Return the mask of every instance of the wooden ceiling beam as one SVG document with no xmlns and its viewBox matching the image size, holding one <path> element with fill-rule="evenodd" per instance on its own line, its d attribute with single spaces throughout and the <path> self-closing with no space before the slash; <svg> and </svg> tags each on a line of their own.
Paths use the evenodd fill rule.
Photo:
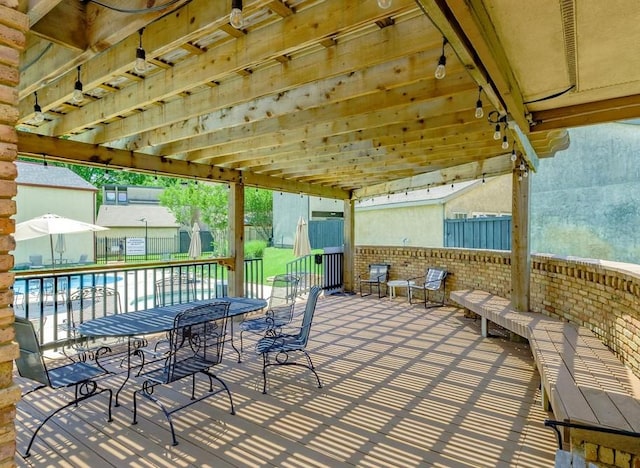
<svg viewBox="0 0 640 468">
<path fill-rule="evenodd" d="M 18 132 L 18 154 L 34 155 L 39 156 L 45 154 L 52 159 L 72 163 L 86 164 L 106 168 L 129 168 L 143 172 L 169 176 L 191 178 L 224 183 L 242 183 L 246 185 L 273 190 L 283 190 L 296 193 L 302 192 L 314 195 L 330 198 L 345 199 L 350 197 L 350 192 L 331 187 L 313 186 L 309 184 L 279 179 L 262 175 L 247 173 L 206 165 L 174 160 L 123 150 L 111 149 L 100 146 L 23 132 Z"/>
<path fill-rule="evenodd" d="M 320 109 L 330 107 L 334 111 L 342 110 L 337 116 L 354 115 L 383 109 L 403 103 L 441 98 L 473 89 L 465 73 L 461 72 L 452 77 L 445 85 L 430 77 L 422 81 L 416 81 L 426 75 L 418 73 L 405 79 L 397 73 L 398 80 L 393 87 L 380 86 L 382 80 L 372 73 L 363 78 L 356 73 L 349 77 L 339 77 L 324 83 L 299 88 L 283 94 L 256 99 L 216 113 L 189 120 L 164 131 L 153 131 L 146 140 L 144 146 L 136 143 L 136 148 L 149 146 L 152 154 L 171 154 L 196 151 L 220 143 L 225 143 L 231 140 L 220 141 L 219 130 L 252 122 L 283 117 L 293 113 L 303 115 L 314 110 L 316 114 L 320 114 Z M 398 96 L 395 103 L 387 96 Z M 367 76 L 372 78 L 370 85 Z"/>
<path fill-rule="evenodd" d="M 72 0 L 61 0 L 63 1 L 43 4 L 44 9 L 50 9 L 35 23 L 31 23 L 30 32 L 52 42 L 73 50 L 80 53 L 86 50 L 89 45 L 89 40 L 87 32 L 86 13 L 86 3 Z M 44 11 L 37 11 L 36 15 L 40 15 Z"/>
<path fill-rule="evenodd" d="M 207 82 L 220 79 L 226 75 L 244 69 L 251 69 L 254 64 L 283 55 L 307 46 L 337 31 L 362 27 L 384 15 L 374 2 L 345 5 L 342 0 L 327 0 L 319 4 L 323 8 L 313 7 L 302 11 L 288 18 L 286 24 L 282 21 L 271 23 L 253 34 L 249 34 L 234 41 L 227 42 L 200 55 L 196 55 L 178 63 L 169 71 L 161 71 L 150 76 L 142 83 L 133 84 L 124 92 L 107 96 L 98 103 L 89 104 L 61 118 L 43 125 L 43 132 L 52 135 L 63 135 L 98 124 L 102 120 L 126 113 L 136 108 L 144 107 L 157 100 L 161 100 Z M 399 4 L 396 10 L 410 10 L 416 6 L 411 0 L 398 0 L 394 5 Z"/>
<path fill-rule="evenodd" d="M 61 2 L 63 0 L 28 0 L 20 3 L 21 5 L 20 11 L 27 14 L 30 26 L 33 27 L 37 23 Z"/>
<path fill-rule="evenodd" d="M 473 112 L 473 108 L 449 114 L 438 115 L 433 117 L 428 116 L 422 103 L 414 103 L 410 105 L 401 107 L 393 111 L 394 117 L 393 121 L 389 121 L 388 115 L 382 111 L 373 112 L 369 114 L 358 115 L 322 122 L 311 122 L 299 128 L 289 129 L 285 127 L 281 128 L 275 120 L 253 123 L 237 128 L 228 129 L 222 133 L 232 139 L 236 137 L 240 138 L 247 135 L 266 135 L 273 134 L 281 137 L 282 141 L 323 138 L 327 135 L 333 135 L 350 134 L 367 128 L 378 129 L 387 125 L 396 124 L 400 125 L 415 121 L 429 128 L 436 128 L 455 127 L 467 120 L 469 115 Z M 214 155 L 204 150 L 196 155 L 204 160 Z M 195 158 L 196 154 L 191 154 L 190 156 Z"/>
<path fill-rule="evenodd" d="M 369 185 L 353 191 L 353 199 L 360 199 L 369 198 L 375 196 L 416 190 L 464 181 L 481 179 L 483 175 L 487 178 L 511 173 L 513 165 L 508 156 L 498 156 L 479 161 L 471 162 L 454 167 L 413 176 L 393 181 Z"/>
<path fill-rule="evenodd" d="M 105 77 L 110 78 L 131 69 L 135 59 L 135 53 L 139 40 L 137 32 L 139 27 L 133 29 L 128 36 L 122 34 L 118 43 L 98 56 L 92 51 L 86 51 L 80 58 L 71 64 L 67 63 L 65 68 L 53 67 L 51 61 L 56 59 L 57 54 L 47 53 L 33 70 L 21 76 L 21 97 L 41 87 L 41 83 L 50 83 L 43 94 L 41 105 L 44 110 L 59 104 L 68 98 L 75 82 L 75 66 L 91 58 L 84 68 L 83 77 L 85 88 L 89 89 L 103 82 Z M 144 31 L 143 44 L 149 58 L 160 56 L 188 42 L 194 41 L 228 21 L 228 5 L 224 2 L 210 2 L 210 0 L 193 0 L 176 12 L 168 15 L 146 26 Z M 28 116 L 32 109 L 20 105 L 21 116 Z M 245 6 L 245 9 L 257 8 L 258 1 L 254 1 Z M 56 71 L 48 73 L 52 68 Z M 43 74 L 44 69 L 47 73 Z"/>
<path fill-rule="evenodd" d="M 584 104 L 533 112 L 532 117 L 533 122 L 532 127 L 532 131 L 536 132 L 590 125 L 620 120 L 636 118 L 640 117 L 640 95 L 633 95 Z"/>
<path fill-rule="evenodd" d="M 501 43 L 497 35 L 488 13 L 482 0 L 471 0 L 464 2 L 456 0 L 435 0 L 434 2 L 442 12 L 442 16 L 447 19 L 448 26 L 453 29 L 460 44 L 460 49 L 464 48 L 470 59 L 481 76 L 486 73 L 485 78 L 494 88 L 509 115 L 527 134 L 529 131 L 528 112 L 524 103 L 523 95 Z M 497 107 L 498 112 L 503 110 Z"/>
<path fill-rule="evenodd" d="M 211 153 L 221 155 L 207 158 L 206 162 L 214 165 L 241 164 L 248 162 L 259 165 L 268 164 L 283 156 L 287 152 L 295 153 L 312 149 L 320 153 L 337 152 L 361 147 L 365 149 L 417 141 L 422 141 L 426 144 L 452 144 L 452 142 L 469 138 L 473 135 L 479 138 L 484 130 L 492 131 L 482 122 L 472 122 L 458 126 L 438 128 L 428 127 L 423 122 L 415 121 L 358 130 L 352 132 L 310 139 L 305 137 L 304 130 L 299 131 L 300 138 L 294 140 L 289 138 L 283 140 L 280 135 L 268 135 L 210 148 Z M 269 139 L 269 144 L 260 141 Z M 277 142 L 272 141 L 277 138 Z"/>
<path fill-rule="evenodd" d="M 365 78 L 382 89 L 399 82 L 402 76 L 412 74 L 417 77 L 424 65 L 435 56 L 426 49 L 438 40 L 437 32 L 423 28 L 422 21 L 412 20 L 398 24 L 386 34 L 378 31 L 340 44 L 334 51 L 323 50 L 297 58 L 284 65 L 276 65 L 256 70 L 249 79 L 226 80 L 218 87 L 195 93 L 181 101 L 168 102 L 163 108 L 147 109 L 143 115 L 131 116 L 115 125 L 100 128 L 86 136 L 92 142 L 127 149 L 136 149 L 180 139 L 178 128 L 182 128 L 186 138 L 193 135 L 189 128 L 197 128 L 199 133 L 203 124 L 212 125 L 207 119 L 207 115 L 211 115 L 211 122 L 218 119 L 215 109 L 225 109 L 241 102 L 248 102 L 263 96 L 287 93 L 294 88 L 319 82 L 329 82 L 335 77 L 353 74 L 338 85 L 332 94 L 343 93 L 342 88 L 357 78 L 364 79 L 361 75 L 368 71 L 377 73 Z M 390 78 L 386 75 L 398 72 L 399 78 Z M 173 136 L 167 136 L 166 125 L 173 125 L 167 129 Z M 406 39 L 412 46 L 402 46 Z M 323 63 L 321 68 L 316 63 Z"/>
</svg>

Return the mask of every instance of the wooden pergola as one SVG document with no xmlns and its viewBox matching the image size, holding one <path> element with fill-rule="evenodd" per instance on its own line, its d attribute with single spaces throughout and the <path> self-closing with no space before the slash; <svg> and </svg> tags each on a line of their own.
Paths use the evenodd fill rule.
<svg viewBox="0 0 640 468">
<path fill-rule="evenodd" d="M 230 24 L 231 1 L 191 0 L 103 0 L 22 0 L 17 9 L 29 18 L 25 47 L 20 59 L 18 152 L 57 160 L 227 183 L 231 186 L 232 240 L 236 273 L 242 269 L 243 187 L 257 187 L 345 200 L 347 269 L 353 264 L 353 203 L 356 199 L 508 173 L 514 173 L 513 297 L 517 308 L 527 310 L 528 282 L 528 178 L 521 175 L 535 172 L 539 158 L 550 157 L 570 144 L 565 128 L 639 116 L 640 69 L 637 56 L 639 5 L 631 0 L 621 0 L 613 6 L 592 0 L 582 2 L 546 0 L 526 3 L 503 0 L 392 0 L 389 8 L 381 8 L 376 0 L 245 0 L 242 6 L 243 23 L 238 29 Z M 442 54 L 446 59 L 446 75 L 438 80 L 433 74 Z M 146 69 L 135 66 L 143 48 Z M 240 290 L 242 274 L 234 275 L 235 289 Z M 81 87 L 81 101 L 73 100 L 74 89 Z M 483 110 L 481 119 L 475 116 L 479 103 Z M 41 114 L 35 115 L 36 94 Z"/>
</svg>

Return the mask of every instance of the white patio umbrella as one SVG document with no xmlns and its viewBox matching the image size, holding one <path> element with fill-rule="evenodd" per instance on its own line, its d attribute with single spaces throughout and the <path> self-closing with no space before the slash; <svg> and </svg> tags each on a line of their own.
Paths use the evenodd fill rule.
<svg viewBox="0 0 640 468">
<path fill-rule="evenodd" d="M 77 233 L 108 230 L 108 228 L 64 217 L 54 214 L 46 214 L 17 224 L 14 236 L 16 241 L 26 240 L 45 236 L 49 235 L 50 243 L 52 266 L 54 263 L 54 254 L 53 235 L 58 234 L 64 234 Z"/>
<path fill-rule="evenodd" d="M 294 243 L 294 253 L 295 257 L 300 257 L 312 254 L 311 253 L 311 249 L 308 232 L 308 227 L 306 222 L 302 216 L 301 216 L 298 221 Z"/>
<path fill-rule="evenodd" d="M 201 248 L 200 229 L 197 222 L 193 224 L 191 239 L 189 247 L 189 257 L 194 259 L 200 257 L 202 252 Z"/>
<path fill-rule="evenodd" d="M 66 250 L 66 242 L 65 235 L 61 233 L 57 235 L 56 243 L 54 249 L 55 252 L 59 254 L 60 258 L 60 263 L 62 263 L 62 256 Z"/>
</svg>

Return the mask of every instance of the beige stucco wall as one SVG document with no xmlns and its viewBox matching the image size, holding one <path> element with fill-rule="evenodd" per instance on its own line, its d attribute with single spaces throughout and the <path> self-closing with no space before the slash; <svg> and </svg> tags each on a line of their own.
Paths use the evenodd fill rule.
<svg viewBox="0 0 640 468">
<path fill-rule="evenodd" d="M 486 212 L 504 214 L 502 215 L 511 214 L 512 207 L 511 174 L 501 176 L 489 179 L 483 184 L 478 184 L 471 190 L 465 192 L 447 202 L 445 208 L 445 218 L 453 218 L 455 213 L 466 213 L 470 218 L 474 212 Z"/>
<path fill-rule="evenodd" d="M 94 215 L 95 211 L 95 191 L 23 185 L 18 185 L 18 191 L 15 200 L 17 205 L 16 224 L 44 214 L 50 213 L 90 223 L 95 223 Z M 44 263 L 51 263 L 51 253 L 50 240 L 48 236 L 16 242 L 16 249 L 13 253 L 16 265 L 29 262 L 29 255 L 42 254 Z M 93 259 L 94 253 L 93 233 L 65 234 L 66 244 L 66 250 L 61 257 L 70 261 L 77 261 L 81 254 L 87 254 L 89 259 Z M 57 236 L 53 236 L 54 247 Z M 54 252 L 55 257 L 59 259 L 59 254 Z"/>
<path fill-rule="evenodd" d="M 355 245 L 413 246 L 426 247 L 440 247 L 444 245 L 443 204 L 432 204 L 392 208 L 359 210 L 355 210 Z"/>
</svg>

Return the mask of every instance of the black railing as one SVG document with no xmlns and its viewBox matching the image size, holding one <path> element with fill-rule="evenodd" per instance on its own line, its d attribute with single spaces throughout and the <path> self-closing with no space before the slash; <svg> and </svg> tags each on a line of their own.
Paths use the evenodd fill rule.
<svg viewBox="0 0 640 468">
<path fill-rule="evenodd" d="M 343 253 L 331 253 L 313 254 L 301 257 L 286 264 L 286 273 L 299 277 L 300 281 L 298 289 L 299 293 L 302 294 L 309 292 L 312 286 L 318 285 L 326 292 L 335 292 L 343 289 Z"/>
<path fill-rule="evenodd" d="M 139 267 L 69 269 L 32 274 L 25 272 L 16 272 L 13 307 L 16 315 L 27 318 L 33 322 L 43 346 L 54 346 L 67 340 L 68 323 L 73 313 L 83 321 L 108 313 L 121 313 L 145 309 L 161 305 L 169 305 L 203 299 L 212 299 L 228 295 L 228 269 L 221 263 L 197 261 Z M 264 298 L 262 259 L 245 260 L 245 297 Z"/>
</svg>

